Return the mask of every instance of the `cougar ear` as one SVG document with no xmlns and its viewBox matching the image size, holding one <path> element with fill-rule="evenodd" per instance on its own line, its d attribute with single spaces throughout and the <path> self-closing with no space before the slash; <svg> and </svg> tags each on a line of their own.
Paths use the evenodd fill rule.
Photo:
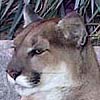
<svg viewBox="0 0 100 100">
<path fill-rule="evenodd" d="M 67 41 L 66 42 L 72 45 L 75 45 L 76 47 L 80 47 L 85 45 L 87 39 L 87 35 L 88 35 L 85 28 L 84 23 L 83 23 L 81 18 L 78 14 L 74 13 L 72 13 L 66 16 L 58 22 L 57 27 L 56 27 L 58 32 L 61 32 L 64 37 Z"/>
<path fill-rule="evenodd" d="M 31 4 L 25 4 L 23 10 L 24 24 L 23 28 L 24 27 L 25 27 L 29 24 L 33 22 L 40 21 L 42 19 L 39 15 L 38 17 L 38 14 L 35 13 Z"/>
</svg>

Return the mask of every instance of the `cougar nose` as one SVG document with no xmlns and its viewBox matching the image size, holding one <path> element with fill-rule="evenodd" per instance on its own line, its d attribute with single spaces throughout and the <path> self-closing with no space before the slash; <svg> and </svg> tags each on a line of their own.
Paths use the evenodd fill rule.
<svg viewBox="0 0 100 100">
<path fill-rule="evenodd" d="M 16 79 L 19 75 L 20 75 L 22 71 L 20 70 L 21 71 L 17 71 L 13 69 L 7 69 L 6 71 L 15 81 Z"/>
</svg>

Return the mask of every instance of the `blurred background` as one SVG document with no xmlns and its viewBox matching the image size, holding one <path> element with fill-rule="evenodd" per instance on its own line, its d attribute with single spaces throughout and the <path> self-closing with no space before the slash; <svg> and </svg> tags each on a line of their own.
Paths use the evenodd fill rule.
<svg viewBox="0 0 100 100">
<path fill-rule="evenodd" d="M 100 46 L 100 0 L 0 0 L 0 40 L 4 40 L 2 39 L 8 40 L 12 40 L 23 28 L 23 17 L 22 13 L 24 2 L 27 1 L 32 5 L 33 11 L 40 15 L 42 17 L 46 19 L 55 17 L 59 17 L 62 18 L 70 12 L 75 11 L 80 14 L 83 18 L 87 31 L 91 39 L 92 44 Z"/>
</svg>

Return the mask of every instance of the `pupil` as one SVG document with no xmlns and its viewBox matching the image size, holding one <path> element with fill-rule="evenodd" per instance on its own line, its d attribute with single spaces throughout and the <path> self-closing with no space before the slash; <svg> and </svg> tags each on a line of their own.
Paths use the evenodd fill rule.
<svg viewBox="0 0 100 100">
<path fill-rule="evenodd" d="M 42 52 L 41 50 L 36 50 L 37 55 L 38 54 Z"/>
</svg>

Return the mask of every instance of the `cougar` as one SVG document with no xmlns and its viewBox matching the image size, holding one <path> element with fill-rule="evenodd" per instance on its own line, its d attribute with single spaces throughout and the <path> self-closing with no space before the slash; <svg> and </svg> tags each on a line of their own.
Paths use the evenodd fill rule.
<svg viewBox="0 0 100 100">
<path fill-rule="evenodd" d="M 77 14 L 73 13 L 71 13 L 61 19 L 57 18 L 48 20 L 40 19 L 27 25 L 24 26 L 26 26 L 23 30 L 14 40 L 14 53 L 12 58 L 7 68 L 7 76 L 9 81 L 14 85 L 17 92 L 22 96 L 22 100 L 99 100 L 100 98 L 100 77 L 99 66 L 93 49 L 89 39 L 83 22 L 81 17 Z"/>
</svg>

